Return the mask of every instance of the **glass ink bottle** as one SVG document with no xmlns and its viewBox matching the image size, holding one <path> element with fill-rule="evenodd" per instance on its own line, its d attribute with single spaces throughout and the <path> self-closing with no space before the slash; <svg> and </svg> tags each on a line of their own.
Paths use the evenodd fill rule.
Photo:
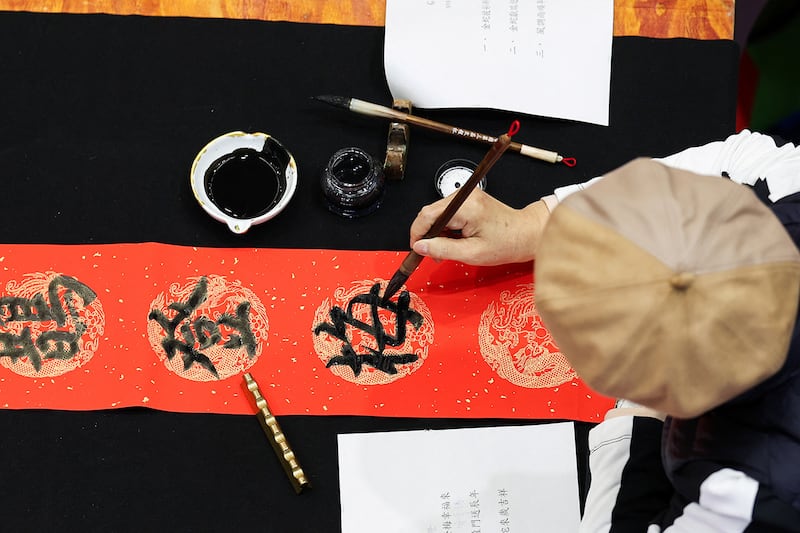
<svg viewBox="0 0 800 533">
<path fill-rule="evenodd" d="M 343 217 L 354 218 L 366 215 L 377 209 L 381 204 L 385 190 L 385 179 L 382 167 L 376 160 L 362 149 L 355 147 L 348 147 L 336 151 L 329 160 L 321 175 L 321 187 L 329 210 Z"/>
</svg>

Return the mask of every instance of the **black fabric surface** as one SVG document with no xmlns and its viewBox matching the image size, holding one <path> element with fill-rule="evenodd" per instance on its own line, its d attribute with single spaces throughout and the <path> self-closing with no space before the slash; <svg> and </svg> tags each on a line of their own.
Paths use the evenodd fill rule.
<svg viewBox="0 0 800 533">
<path fill-rule="evenodd" d="M 479 161 L 487 147 L 413 128 L 406 179 L 389 184 L 383 207 L 365 219 L 347 220 L 327 212 L 319 190 L 319 173 L 332 152 L 344 146 L 359 146 L 382 160 L 389 124 L 310 101 L 314 94 L 336 94 L 387 104 L 391 101 L 382 70 L 383 28 L 199 19 L 0 13 L 0 183 L 1 243 L 71 243 L 160 242 L 199 246 L 405 250 L 408 243 L 408 226 L 420 207 L 437 198 L 432 175 L 445 160 L 463 157 Z M 0 410 L 0 531 L 224 531 L 251 528 L 261 531 L 338 531 L 340 527 L 336 434 L 343 432 L 525 423 L 505 420 L 443 420 L 289 416 L 280 420 L 315 488 L 296 497 L 254 417 L 174 414 L 138 409 L 82 413 Z M 610 128 L 485 110 L 414 111 L 442 122 L 492 134 L 505 132 L 513 118 L 522 121 L 516 140 L 578 158 L 577 168 L 553 165 L 511 154 L 502 157 L 489 176 L 487 191 L 518 208 L 559 186 L 595 177 L 639 155 L 658 156 L 727 136 L 734 128 L 738 51 L 734 42 L 614 38 Z M 206 215 L 195 202 L 187 179 L 194 155 L 212 138 L 231 130 L 262 131 L 275 136 L 296 156 L 300 186 L 289 207 L 280 216 L 237 237 Z M 589 424 L 578 424 L 579 468 L 585 473 L 585 434 Z"/>
</svg>

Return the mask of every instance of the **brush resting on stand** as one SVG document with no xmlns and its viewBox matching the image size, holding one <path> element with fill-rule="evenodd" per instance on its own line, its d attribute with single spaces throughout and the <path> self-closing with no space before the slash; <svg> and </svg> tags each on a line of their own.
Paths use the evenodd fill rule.
<svg viewBox="0 0 800 533">
<path fill-rule="evenodd" d="M 474 141 L 490 144 L 494 144 L 498 139 L 486 134 L 445 124 L 387 107 L 357 99 L 330 95 L 322 95 L 311 98 L 318 101 L 364 115 L 389 119 L 395 122 L 403 123 Z M 576 164 L 575 157 L 565 157 L 556 152 L 515 142 L 510 142 L 508 149 L 525 156 L 551 163 L 560 163 L 573 168 Z"/>
</svg>

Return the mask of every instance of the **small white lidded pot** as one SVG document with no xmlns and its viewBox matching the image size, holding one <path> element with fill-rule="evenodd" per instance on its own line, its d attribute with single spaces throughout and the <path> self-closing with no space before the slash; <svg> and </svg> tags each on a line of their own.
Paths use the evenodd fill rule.
<svg viewBox="0 0 800 533">
<path fill-rule="evenodd" d="M 286 207 L 293 196 L 297 186 L 297 165 L 291 153 L 273 137 L 267 134 L 235 131 L 220 136 L 212 140 L 197 154 L 191 168 L 190 181 L 195 198 L 204 210 L 213 218 L 226 224 L 231 231 L 238 234 L 244 233 L 252 226 L 274 218 Z"/>
</svg>

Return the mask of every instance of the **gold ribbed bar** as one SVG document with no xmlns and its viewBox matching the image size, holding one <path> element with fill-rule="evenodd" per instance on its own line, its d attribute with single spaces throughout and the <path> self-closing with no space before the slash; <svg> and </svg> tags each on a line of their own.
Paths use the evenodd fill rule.
<svg viewBox="0 0 800 533">
<path fill-rule="evenodd" d="M 296 493 L 299 494 L 304 490 L 311 487 L 310 483 L 300 465 L 276 418 L 272 414 L 266 400 L 263 396 L 256 382 L 249 373 L 244 373 L 245 387 L 253 395 L 257 411 L 257 416 L 261 426 L 278 458 L 281 465 L 288 477 Z"/>
</svg>

